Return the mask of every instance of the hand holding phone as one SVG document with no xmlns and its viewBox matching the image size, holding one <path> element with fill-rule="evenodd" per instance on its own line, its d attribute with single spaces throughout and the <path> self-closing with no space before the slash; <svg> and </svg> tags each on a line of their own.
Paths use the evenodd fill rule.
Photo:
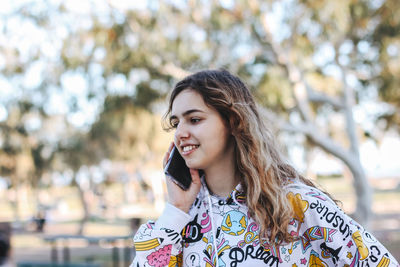
<svg viewBox="0 0 400 267">
<path fill-rule="evenodd" d="M 164 171 L 167 177 L 166 186 L 167 184 L 168 198 L 169 203 L 187 213 L 188 213 L 200 190 L 202 185 L 200 177 L 200 170 L 193 169 L 189 169 L 186 165 L 185 161 L 180 154 L 178 150 L 174 145 L 172 142 L 163 160 L 164 167 Z"/>
<path fill-rule="evenodd" d="M 164 169 L 164 173 L 170 177 L 171 177 L 174 182 L 184 190 L 188 190 L 192 182 L 192 179 L 190 171 L 186 164 L 184 159 L 183 158 L 180 154 L 177 148 L 175 146 L 173 147 L 166 165 Z"/>
</svg>

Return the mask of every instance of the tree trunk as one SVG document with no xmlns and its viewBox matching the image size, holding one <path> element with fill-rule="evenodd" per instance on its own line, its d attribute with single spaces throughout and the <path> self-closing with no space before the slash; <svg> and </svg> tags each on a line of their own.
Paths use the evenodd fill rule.
<svg viewBox="0 0 400 267">
<path fill-rule="evenodd" d="M 310 128 L 309 130 L 304 133 L 314 142 L 328 153 L 332 154 L 343 162 L 350 170 L 352 174 L 353 178 L 353 186 L 355 190 L 356 203 L 356 207 L 355 212 L 353 215 L 354 219 L 361 224 L 366 227 L 368 227 L 372 214 L 371 205 L 372 207 L 372 191 L 369 184 L 364 170 L 361 164 L 359 154 L 357 149 L 356 153 L 344 149 L 340 146 L 335 143 L 330 139 L 318 134 Z"/>
<path fill-rule="evenodd" d="M 79 198 L 80 199 L 83 211 L 83 216 L 79 224 L 78 232 L 77 233 L 78 235 L 82 235 L 84 231 L 84 228 L 86 223 L 89 219 L 90 214 L 89 212 L 89 208 L 87 202 L 85 198 L 85 193 L 83 189 L 78 185 L 80 184 L 76 184 L 78 190 Z"/>
<path fill-rule="evenodd" d="M 340 146 L 330 138 L 324 135 L 320 134 L 314 125 L 310 124 L 292 125 L 277 117 L 270 114 L 273 114 L 264 108 L 261 108 L 262 114 L 264 116 L 270 121 L 274 121 L 277 126 L 282 130 L 298 133 L 302 133 L 309 138 L 309 140 L 319 147 L 323 149 L 323 150 L 341 160 L 349 169 L 353 177 L 353 186 L 355 190 L 356 203 L 356 207 L 354 215 L 354 219 L 367 228 L 372 215 L 371 207 L 372 205 L 372 192 L 365 173 L 360 161 L 360 157 L 358 151 L 355 153 L 351 151 L 347 150 Z"/>
<path fill-rule="evenodd" d="M 348 166 L 352 173 L 353 177 L 353 184 L 356 194 L 356 211 L 354 215 L 358 221 L 364 225 L 368 225 L 372 213 L 371 209 L 372 195 L 365 173 L 360 162 L 358 139 L 356 131 L 356 125 L 353 116 L 353 108 L 356 103 L 354 89 L 348 85 L 346 78 L 347 69 L 341 65 L 338 59 L 339 52 L 336 50 L 335 59 L 337 65 L 341 70 L 341 78 L 343 85 L 343 93 L 342 98 L 333 97 L 319 92 L 313 88 L 306 80 L 304 76 L 304 71 L 291 62 L 288 53 L 290 47 L 283 48 L 279 43 L 275 42 L 273 38 L 266 20 L 262 20 L 261 24 L 264 30 L 264 35 L 260 35 L 258 31 L 253 28 L 252 32 L 257 39 L 262 44 L 269 45 L 277 65 L 281 66 L 288 76 L 293 88 L 293 96 L 296 102 L 298 110 L 302 119 L 302 123 L 296 127 L 291 126 L 287 127 L 296 132 L 301 132 L 311 139 L 314 143 L 343 161 Z M 346 120 L 346 130 L 350 146 L 349 150 L 335 142 L 331 137 L 322 133 L 318 128 L 315 122 L 315 117 L 310 105 L 310 103 L 315 102 L 325 103 L 342 112 Z"/>
<path fill-rule="evenodd" d="M 356 196 L 357 194 L 356 200 L 356 204 L 355 211 L 353 215 L 354 219 L 365 227 L 368 228 L 370 221 L 372 217 L 372 212 L 371 208 L 372 204 L 372 191 L 367 179 L 365 172 L 361 164 L 359 157 L 353 157 L 352 161 L 345 164 L 350 168 L 350 170 L 353 176 L 353 186 L 355 190 Z"/>
<path fill-rule="evenodd" d="M 33 215 L 35 215 L 39 213 L 41 209 L 41 203 L 39 197 L 40 199 L 39 194 L 41 193 L 39 189 L 37 187 L 33 187 L 32 190 L 33 196 L 33 200 L 35 204 L 35 209 L 33 213 Z"/>
<path fill-rule="evenodd" d="M 14 222 L 16 222 L 18 225 L 20 222 L 19 205 L 19 187 L 17 186 L 15 186 L 11 196 L 10 199 L 10 204 L 13 212 Z"/>
</svg>

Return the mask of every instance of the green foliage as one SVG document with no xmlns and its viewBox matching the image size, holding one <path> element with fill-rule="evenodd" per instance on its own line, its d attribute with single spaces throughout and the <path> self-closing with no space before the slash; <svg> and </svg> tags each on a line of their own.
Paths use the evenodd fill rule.
<svg viewBox="0 0 400 267">
<path fill-rule="evenodd" d="M 259 83 L 255 92 L 255 95 L 259 103 L 272 109 L 277 112 L 283 112 L 293 107 L 294 105 L 291 95 L 291 86 L 283 70 L 276 66 L 271 66 L 263 77 Z"/>
<path fill-rule="evenodd" d="M 161 95 L 160 92 L 152 88 L 151 87 L 148 83 L 141 83 L 137 85 L 136 89 L 136 93 L 134 101 L 134 104 L 139 107 L 142 107 L 146 109 L 150 109 L 151 104 L 153 103 L 160 98 Z"/>
<path fill-rule="evenodd" d="M 400 123 L 399 63 L 400 55 L 400 2 L 396 0 L 384 0 L 381 5 L 367 1 L 346 0 L 342 1 L 315 0 L 309 1 L 234 1 L 231 6 L 223 6 L 215 1 L 189 1 L 180 8 L 169 2 L 162 2 L 154 9 L 121 11 L 111 6 L 103 13 L 73 14 L 62 4 L 43 9 L 27 5 L 9 16 L 29 20 L 45 33 L 45 39 L 40 41 L 47 46 L 33 48 L 27 52 L 14 45 L 1 48 L 0 53 L 7 59 L 2 71 L 24 95 L 23 99 L 11 99 L 9 104 L 18 103 L 18 112 L 9 112 L 6 125 L 2 129 L 1 157 L 7 157 L 6 164 L 1 165 L 3 175 L 9 176 L 15 169 L 10 162 L 15 162 L 17 155 L 29 153 L 38 175 L 62 167 L 77 170 L 84 164 L 95 164 L 104 158 L 138 162 L 153 159 L 155 153 L 162 154 L 170 138 L 159 134 L 160 118 L 153 113 L 175 82 L 191 71 L 207 68 L 217 68 L 224 67 L 238 74 L 248 82 L 259 102 L 287 118 L 297 111 L 292 82 L 280 59 L 285 57 L 296 66 L 307 82 L 318 92 L 341 99 L 344 85 L 341 77 L 328 70 L 341 70 L 352 79 L 358 103 L 367 95 L 376 90 L 381 100 L 396 107 L 394 112 L 381 115 L 389 127 L 398 127 Z M 66 123 L 66 129 L 54 142 L 43 140 L 41 131 L 29 132 L 22 123 L 25 114 L 38 114 L 41 124 L 48 122 L 58 116 L 49 112 L 47 106 L 55 92 L 65 90 L 60 83 L 64 74 L 72 72 L 78 74 L 87 82 L 87 90 L 81 94 L 74 92 L 63 92 L 67 106 L 66 116 L 82 110 L 85 103 L 97 103 L 97 117 L 84 129 Z M 335 122 L 336 111 L 327 103 L 317 102 L 309 105 L 315 115 L 327 123 L 326 128 L 332 128 Z M 27 89 L 22 81 L 27 70 L 36 62 L 42 62 L 45 66 L 41 73 L 41 79 L 36 88 Z M 114 86 L 108 82 L 117 76 L 124 76 L 126 91 L 114 93 Z M 280 6 L 284 11 L 275 26 L 267 20 L 280 13 L 274 9 Z M 276 53 L 270 35 L 282 51 L 280 55 Z M 13 34 L 4 27 L 5 36 L 10 39 Z M 333 51 L 331 56 L 323 51 L 328 46 Z M 49 156 L 43 159 L 42 152 L 46 147 Z M 50 57 L 47 48 L 53 48 L 54 57 Z M 317 64 L 314 57 L 318 57 L 322 61 Z M 79 98 L 86 97 L 87 102 Z"/>
<path fill-rule="evenodd" d="M 153 148 L 154 140 L 158 135 L 155 127 L 159 122 L 156 117 L 141 106 L 136 104 L 136 99 L 126 96 L 108 96 L 105 101 L 103 111 L 100 115 L 98 120 L 94 123 L 89 133 L 89 142 L 94 145 L 95 150 L 105 158 L 111 158 L 117 160 L 134 160 L 139 161 L 145 157 Z"/>
</svg>

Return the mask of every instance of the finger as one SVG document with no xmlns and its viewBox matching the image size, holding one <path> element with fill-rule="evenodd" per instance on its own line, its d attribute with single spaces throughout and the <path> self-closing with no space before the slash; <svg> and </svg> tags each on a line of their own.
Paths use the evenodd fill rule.
<svg viewBox="0 0 400 267">
<path fill-rule="evenodd" d="M 169 153 L 167 151 L 163 159 L 163 167 L 164 169 L 168 161 L 169 157 Z"/>
<path fill-rule="evenodd" d="M 174 146 L 174 142 L 171 142 L 171 143 L 168 149 L 168 153 L 172 153 L 171 152 Z"/>
<path fill-rule="evenodd" d="M 165 153 L 163 159 L 163 166 L 165 166 L 167 158 L 168 154 L 167 156 L 167 153 Z"/>
<path fill-rule="evenodd" d="M 163 159 L 163 167 L 165 167 L 168 161 L 172 150 L 174 146 L 174 144 L 172 141 L 168 149 L 168 150 L 165 155 Z"/>
<path fill-rule="evenodd" d="M 177 186 L 175 182 L 174 183 L 173 178 L 168 175 L 165 175 L 167 184 L 168 184 L 168 186 L 176 187 Z"/>
<path fill-rule="evenodd" d="M 167 175 L 166 174 L 166 178 L 167 188 L 169 192 L 170 195 L 171 193 L 176 196 L 176 194 L 179 194 L 179 192 L 183 192 L 184 190 L 177 184 L 173 178 Z"/>
</svg>

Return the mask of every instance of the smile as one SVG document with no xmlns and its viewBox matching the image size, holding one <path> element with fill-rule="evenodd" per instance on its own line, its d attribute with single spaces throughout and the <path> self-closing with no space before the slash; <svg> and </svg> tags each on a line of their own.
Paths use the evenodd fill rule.
<svg viewBox="0 0 400 267">
<path fill-rule="evenodd" d="M 184 146 L 182 149 L 183 152 L 186 153 L 187 153 L 199 147 L 199 145 L 187 145 L 189 146 Z"/>
</svg>

